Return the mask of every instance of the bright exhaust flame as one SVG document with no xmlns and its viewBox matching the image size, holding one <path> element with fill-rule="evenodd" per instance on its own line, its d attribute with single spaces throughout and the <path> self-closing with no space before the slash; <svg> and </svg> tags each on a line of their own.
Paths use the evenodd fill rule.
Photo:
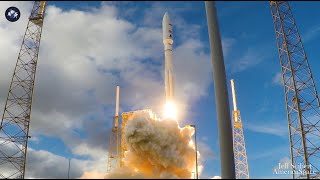
<svg viewBox="0 0 320 180">
<path fill-rule="evenodd" d="M 177 120 L 177 109 L 176 104 L 172 101 L 167 101 L 164 108 L 164 119 L 170 119 Z"/>
</svg>

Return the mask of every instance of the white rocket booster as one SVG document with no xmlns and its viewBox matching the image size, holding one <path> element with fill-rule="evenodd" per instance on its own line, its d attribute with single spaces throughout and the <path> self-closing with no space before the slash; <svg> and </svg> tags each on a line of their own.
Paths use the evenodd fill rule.
<svg viewBox="0 0 320 180">
<path fill-rule="evenodd" d="M 163 35 L 163 40 L 165 56 L 165 90 L 166 100 L 167 102 L 173 100 L 174 92 L 174 82 L 173 75 L 172 56 L 172 51 L 173 37 L 172 26 L 170 18 L 167 12 L 166 12 L 163 17 L 162 25 Z"/>
</svg>

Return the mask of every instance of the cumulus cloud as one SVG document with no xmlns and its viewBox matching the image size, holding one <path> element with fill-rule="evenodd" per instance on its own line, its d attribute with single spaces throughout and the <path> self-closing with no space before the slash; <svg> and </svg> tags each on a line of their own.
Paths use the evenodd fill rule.
<svg viewBox="0 0 320 180">
<path fill-rule="evenodd" d="M 29 148 L 27 157 L 28 159 L 26 167 L 26 175 L 25 173 L 27 179 L 40 178 L 44 178 L 42 179 L 48 178 L 63 179 L 68 177 L 68 167 L 69 159 L 60 155 L 55 154 L 47 151 L 41 150 L 36 150 Z M 105 167 L 106 165 L 102 162 L 106 161 L 106 158 L 102 157 L 99 159 L 83 160 L 72 158 L 70 160 L 70 178 L 72 179 L 86 176 L 85 172 L 91 172 L 95 175 L 91 178 L 101 178 L 105 173 Z"/>
<path fill-rule="evenodd" d="M 37 150 L 29 147 L 27 157 L 25 179 L 42 178 L 42 179 L 49 178 L 62 179 L 68 177 L 68 171 L 69 159 L 60 155 L 55 154 L 44 150 Z M 101 157 L 99 159 L 95 159 L 81 160 L 73 158 L 70 159 L 70 178 L 77 178 L 84 174 L 84 172 L 91 171 L 94 169 L 96 174 L 104 172 L 105 166 L 102 162 L 105 161 L 105 158 Z M 1 161 L 1 165 L 0 170 L 2 176 L 7 177 L 14 178 L 16 174 L 16 168 L 13 168 L 14 164 L 8 163 L 4 163 L 4 161 Z M 13 144 L 9 144 L 9 146 L 1 146 L 2 150 L 7 154 L 14 152 L 16 152 Z M 17 168 L 20 164 L 15 164 Z M 3 144 L 3 140 L 1 140 L 0 143 Z"/>
</svg>

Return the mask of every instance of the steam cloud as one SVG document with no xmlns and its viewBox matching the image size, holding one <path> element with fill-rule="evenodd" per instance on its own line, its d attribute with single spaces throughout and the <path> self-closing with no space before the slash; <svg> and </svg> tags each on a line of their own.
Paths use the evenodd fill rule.
<svg viewBox="0 0 320 180">
<path fill-rule="evenodd" d="M 108 179 L 125 178 L 129 179 L 156 178 L 192 178 L 195 167 L 195 152 L 194 143 L 192 143 L 192 136 L 194 132 L 194 128 L 180 128 L 177 121 L 166 119 L 161 120 L 153 117 L 147 112 L 132 116 L 125 127 L 125 138 L 128 150 L 125 152 L 124 163 L 124 167 L 115 169 L 104 177 Z M 201 166 L 199 171 L 201 171 Z"/>
<path fill-rule="evenodd" d="M 82 179 L 103 179 L 105 175 L 99 172 L 95 171 L 91 171 L 89 172 L 84 172 L 84 174 L 79 178 Z"/>
</svg>

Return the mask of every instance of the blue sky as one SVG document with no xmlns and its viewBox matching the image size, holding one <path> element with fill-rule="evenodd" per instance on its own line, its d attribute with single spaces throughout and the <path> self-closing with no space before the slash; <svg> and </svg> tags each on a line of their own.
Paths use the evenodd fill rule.
<svg viewBox="0 0 320 180">
<path fill-rule="evenodd" d="M 167 10 L 173 23 L 174 43 L 174 62 L 178 84 L 182 86 L 176 93 L 185 92 L 181 97 L 188 106 L 181 126 L 192 123 L 197 125 L 199 141 L 204 145 L 199 147 L 204 154 L 213 153 L 214 157 L 204 157 L 204 169 L 201 178 L 209 178 L 220 174 L 219 146 L 216 111 L 208 37 L 204 2 L 84 2 L 67 2 L 49 1 L 47 9 L 48 16 L 45 22 L 40 57 L 39 74 L 48 72 L 51 76 L 38 78 L 39 89 L 35 93 L 39 92 L 39 98 L 35 97 L 35 116 L 37 120 L 47 114 L 58 114 L 65 124 L 50 127 L 62 128 L 58 133 L 49 128 L 50 134 L 43 128 L 46 124 L 38 120 L 31 121 L 31 132 L 35 137 L 28 145 L 36 151 L 42 150 L 64 158 L 65 164 L 68 157 L 76 162 L 85 161 L 81 172 L 74 172 L 73 176 L 80 177 L 82 172 L 92 170 L 88 165 L 100 163 L 99 168 L 106 167 L 104 153 L 107 147 L 108 134 L 114 109 L 114 93 L 116 83 L 124 87 L 121 91 L 121 111 L 128 111 L 143 107 L 158 107 L 153 104 L 163 96 L 155 94 L 165 92 L 158 86 L 162 79 L 163 52 L 161 32 L 162 16 Z M 281 72 L 269 2 L 228 2 L 218 1 L 216 5 L 223 46 L 230 99 L 230 107 L 232 106 L 230 84 L 230 79 L 234 79 L 238 103 L 243 123 L 250 177 L 255 178 L 283 178 L 287 176 L 273 175 L 273 169 L 282 160 L 290 157 L 289 141 L 283 89 L 276 75 Z M 83 31 L 83 37 L 79 39 L 87 41 L 80 45 L 85 47 L 97 38 L 104 42 L 103 38 L 94 36 L 100 34 L 116 33 L 109 24 L 102 28 L 94 26 L 104 20 L 103 13 L 108 17 L 120 20 L 114 24 L 123 26 L 127 35 L 121 34 L 115 39 L 101 43 L 101 51 L 119 47 L 110 45 L 131 38 L 137 47 L 126 46 L 121 49 L 113 49 L 114 55 L 109 59 L 121 60 L 121 62 L 114 61 L 102 62 L 104 56 L 96 55 L 90 46 L 79 52 L 79 56 L 66 54 L 61 62 L 74 63 L 65 65 L 62 72 L 66 75 L 66 83 L 80 89 L 80 83 L 85 85 L 84 91 L 76 91 L 53 80 L 61 78 L 59 74 L 61 67 L 52 62 L 59 59 L 59 52 L 69 48 L 76 53 L 78 47 L 72 45 L 71 40 L 59 41 L 59 33 L 67 32 L 70 38 Z M 317 59 L 318 44 L 320 37 L 320 23 L 312 19 L 320 16 L 320 2 L 290 2 L 291 7 L 307 54 L 316 85 L 320 88 L 320 63 Z M 101 16 L 86 24 L 97 31 L 87 31 L 79 26 L 81 13 L 74 16 L 78 12 Z M 11 36 L 16 35 L 21 36 L 26 26 L 26 18 L 30 11 L 31 3 L 22 10 L 21 22 Z M 81 58 L 80 55 L 91 57 L 96 66 L 80 66 L 84 69 L 76 69 L 77 65 L 73 59 Z M 50 90 L 40 83 L 51 79 L 57 92 L 45 93 Z M 67 94 L 60 96 L 67 102 L 53 102 L 55 98 L 59 99 L 59 92 L 65 90 L 73 91 L 74 95 Z M 125 65 L 132 61 L 122 62 L 122 59 L 132 59 L 141 66 L 134 68 Z M 40 97 L 49 97 L 54 96 L 46 102 L 55 106 L 42 107 Z M 190 60 L 184 62 L 183 55 L 189 47 L 194 53 L 190 55 Z M 191 72 L 193 62 L 200 65 L 194 69 L 201 75 L 181 77 L 195 72 Z M 136 101 L 154 95 L 160 96 L 151 100 L 147 100 L 136 105 Z M 53 21 L 58 15 L 58 8 L 65 14 L 64 19 Z M 12 57 L 16 57 L 20 38 L 11 42 L 18 42 L 16 50 L 12 50 Z M 64 20 L 74 24 L 74 28 L 68 31 L 68 23 L 63 24 Z M 6 80 L 1 86 L 2 91 L 6 91 L 8 82 Z M 55 48 L 69 44 L 64 48 L 50 51 L 49 47 Z M 33 172 L 29 177 L 42 177 L 39 173 Z M 146 84 L 142 84 L 140 77 L 147 77 Z M 104 160 L 99 161 L 93 154 L 98 154 Z M 196 84 L 187 89 L 189 81 Z M 112 7 L 101 12 L 101 7 Z M 83 152 L 92 148 L 92 154 Z M 14 26 L 3 23 L 3 27 Z M 94 69 L 100 69 L 96 75 Z M 58 119 L 52 116 L 52 122 Z M 86 81 L 87 75 L 92 79 Z M 82 146 L 73 147 L 78 143 Z M 159 89 L 153 91 L 153 86 Z M 98 151 L 94 148 L 99 145 Z M 189 95 L 193 97 L 184 98 Z"/>
</svg>

